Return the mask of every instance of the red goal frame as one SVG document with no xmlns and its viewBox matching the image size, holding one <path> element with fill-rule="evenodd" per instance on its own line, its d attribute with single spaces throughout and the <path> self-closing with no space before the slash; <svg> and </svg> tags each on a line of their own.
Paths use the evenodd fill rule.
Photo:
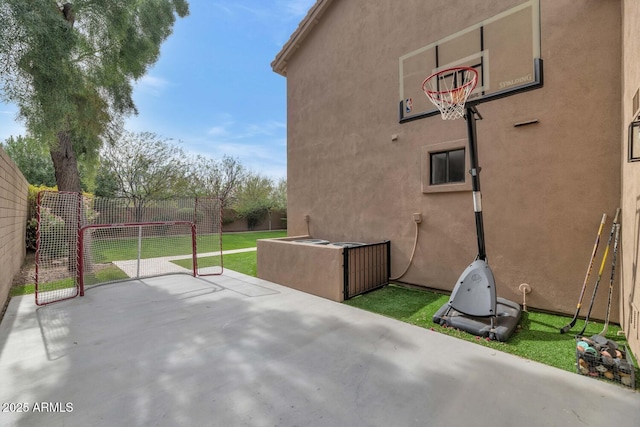
<svg viewBox="0 0 640 427">
<path fill-rule="evenodd" d="M 81 227 L 78 232 L 78 273 L 77 277 L 79 289 L 79 295 L 84 297 L 85 287 L 84 279 L 85 267 L 85 232 L 94 229 L 106 229 L 143 227 L 158 226 L 173 226 L 182 225 L 189 226 L 191 230 L 192 248 L 192 264 L 193 262 L 192 273 L 193 277 L 197 277 L 197 237 L 196 224 L 188 221 L 163 221 L 159 222 L 147 222 L 112 224 L 94 224 Z M 143 277 L 152 277 L 150 276 L 138 276 L 130 278 L 131 281 Z"/>
<path fill-rule="evenodd" d="M 43 190 L 38 193 L 37 202 L 35 289 L 36 304 L 40 306 L 84 295 L 86 289 L 85 272 L 93 273 L 93 265 L 115 267 L 119 262 L 144 264 L 147 269 L 155 268 L 154 262 L 163 262 L 158 258 L 188 259 L 192 261 L 191 271 L 187 273 L 195 277 L 219 275 L 223 273 L 222 238 L 222 204 L 219 198 L 199 198 L 193 197 L 156 200 L 147 200 L 142 207 L 127 199 L 121 198 L 102 198 L 80 193 Z M 142 239 L 165 236 L 180 239 L 175 246 L 160 239 L 146 242 L 161 247 L 160 255 L 141 254 L 139 242 L 137 258 L 126 261 L 105 260 L 107 264 L 95 264 L 92 253 L 95 242 L 108 246 L 113 242 L 117 247 L 119 239 L 132 239 L 131 230 L 134 226 L 146 231 L 137 238 Z M 91 276 L 90 285 L 114 282 L 188 271 L 176 266 L 167 269 L 160 266 L 159 270 L 164 272 L 133 276 L 123 270 L 118 272 L 122 278 Z M 210 272 L 202 272 L 198 265 L 199 249 L 219 258 Z M 191 237 L 190 250 L 179 237 Z M 101 234 L 99 229 L 108 230 Z M 132 252 L 129 245 L 128 252 Z"/>
</svg>

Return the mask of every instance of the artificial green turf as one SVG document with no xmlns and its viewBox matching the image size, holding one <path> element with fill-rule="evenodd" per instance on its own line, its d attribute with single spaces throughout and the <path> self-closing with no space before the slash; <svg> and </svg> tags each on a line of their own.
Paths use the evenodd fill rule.
<svg viewBox="0 0 640 427">
<path fill-rule="evenodd" d="M 71 278 L 66 278 L 46 283 L 42 285 L 42 292 L 45 292 L 63 289 L 71 288 L 75 286 L 75 281 Z M 33 294 L 35 291 L 35 284 L 26 284 L 24 285 L 15 286 L 10 289 L 9 295 L 10 297 L 24 295 Z"/>
<path fill-rule="evenodd" d="M 95 284 L 108 282 L 121 280 L 125 280 L 129 279 L 129 276 L 115 265 L 112 264 L 105 268 L 100 269 L 93 274 L 87 274 L 85 277 L 85 285 L 88 286 Z"/>
<path fill-rule="evenodd" d="M 488 340 L 451 328 L 443 327 L 433 322 L 432 318 L 436 311 L 448 301 L 448 296 L 433 292 L 407 288 L 394 285 L 389 286 L 349 299 L 345 304 L 390 317 L 425 328 L 516 355 L 568 371 L 576 372 L 575 350 L 576 346 L 575 336 L 583 327 L 585 321 L 580 319 L 570 333 L 560 334 L 559 329 L 570 322 L 570 317 L 532 311 L 522 313 L 522 317 L 519 327 L 506 343 Z M 620 326 L 609 324 L 606 338 L 614 341 L 621 345 L 627 344 L 625 338 L 616 334 L 620 330 Z M 589 322 L 584 335 L 589 336 L 601 333 L 604 324 L 599 322 Z M 640 378 L 638 369 L 636 369 L 636 378 Z"/>
<path fill-rule="evenodd" d="M 112 281 L 123 280 L 130 279 L 127 275 L 115 265 L 111 265 L 102 269 L 101 269 L 94 274 L 85 274 L 85 286 Z M 75 286 L 75 281 L 71 278 L 68 278 L 42 284 L 44 291 L 49 291 L 68 288 Z M 11 297 L 32 294 L 35 292 L 35 284 L 25 284 L 11 287 L 9 295 Z"/>
<path fill-rule="evenodd" d="M 35 291 L 35 284 L 25 284 L 27 285 L 22 285 L 14 286 L 10 289 L 9 296 L 11 297 L 24 295 L 33 294 Z"/>
</svg>

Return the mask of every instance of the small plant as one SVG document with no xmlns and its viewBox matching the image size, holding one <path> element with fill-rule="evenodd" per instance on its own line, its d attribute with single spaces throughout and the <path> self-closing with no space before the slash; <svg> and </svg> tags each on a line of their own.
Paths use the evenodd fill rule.
<svg viewBox="0 0 640 427">
<path fill-rule="evenodd" d="M 38 225 L 37 218 L 32 218 L 28 220 L 26 228 L 26 235 L 25 239 L 26 243 L 26 248 L 29 250 L 36 250 L 37 242 L 37 227 Z"/>
<path fill-rule="evenodd" d="M 254 230 L 257 225 L 266 218 L 269 210 L 268 205 L 261 200 L 250 200 L 243 203 L 235 208 L 238 218 L 246 219 L 248 228 L 250 231 Z"/>
<path fill-rule="evenodd" d="M 93 224 L 100 214 L 98 211 L 93 209 L 93 205 L 94 197 L 91 193 L 84 193 L 82 199 L 84 210 L 85 219 L 87 224 Z"/>
<path fill-rule="evenodd" d="M 227 226 L 234 223 L 235 222 L 240 219 L 240 218 L 236 210 L 229 208 L 225 208 L 222 213 L 222 224 L 223 226 Z"/>
</svg>

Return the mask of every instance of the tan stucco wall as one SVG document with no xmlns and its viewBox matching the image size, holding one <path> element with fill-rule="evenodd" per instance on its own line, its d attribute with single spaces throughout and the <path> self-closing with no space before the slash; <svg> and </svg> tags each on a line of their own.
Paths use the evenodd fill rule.
<svg viewBox="0 0 640 427">
<path fill-rule="evenodd" d="M 622 119 L 620 125 L 620 129 L 622 144 L 621 162 L 622 166 L 622 245 L 623 249 L 621 270 L 622 280 L 622 296 L 620 310 L 620 320 L 624 327 L 631 348 L 634 354 L 640 355 L 640 280 L 638 279 L 640 258 L 640 162 L 627 163 L 627 126 L 635 119 L 632 104 L 633 96 L 640 87 L 640 3 L 636 0 L 623 0 L 623 57 L 622 90 Z"/>
<path fill-rule="evenodd" d="M 27 217 L 27 202 L 28 184 L 24 177 L 15 164 L 0 147 L 0 311 L 2 310 L 8 297 L 14 274 L 20 269 L 25 257 L 25 233 Z"/>
<path fill-rule="evenodd" d="M 265 239 L 257 241 L 257 274 L 259 278 L 283 285 L 318 296 L 339 302 L 343 301 L 343 292 L 344 280 L 342 267 L 343 263 L 342 247 L 309 244 L 293 242 L 294 240 L 309 239 L 311 236 L 296 236 L 282 239 Z"/>
<path fill-rule="evenodd" d="M 391 241 L 392 276 L 400 273 L 409 260 L 414 240 L 413 212 L 424 214 L 414 261 L 403 281 L 450 291 L 458 276 L 477 253 L 471 192 L 426 194 L 421 191 L 422 154 L 425 147 L 467 137 L 464 121 L 443 122 L 438 116 L 402 124 L 398 123 L 398 57 L 520 3 L 516 0 L 477 1 L 471 8 L 468 0 L 433 0 L 426 6 L 423 0 L 352 0 L 332 3 L 287 61 L 288 127 L 288 234 L 308 234 L 328 240 Z M 528 282 L 534 291 L 526 297 L 529 306 L 573 314 L 602 213 L 613 215 L 620 202 L 620 129 L 621 3 L 616 1 L 541 0 L 541 27 L 544 88 L 479 105 L 484 120 L 477 123 L 488 259 L 496 277 L 499 296 L 522 302 L 519 285 Z M 599 298 L 592 314 L 602 319 L 607 298 Z M 540 123 L 516 128 L 512 124 L 534 119 Z M 615 309 L 611 321 L 619 319 Z"/>
</svg>

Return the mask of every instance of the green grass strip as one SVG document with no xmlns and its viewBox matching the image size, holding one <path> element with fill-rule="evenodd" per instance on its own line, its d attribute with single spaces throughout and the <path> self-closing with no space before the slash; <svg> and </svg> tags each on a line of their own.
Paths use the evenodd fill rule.
<svg viewBox="0 0 640 427">
<path fill-rule="evenodd" d="M 223 255 L 223 265 L 224 269 L 229 269 L 237 272 L 255 277 L 257 276 L 257 253 L 254 251 L 250 252 L 247 252 Z M 198 258 L 198 267 L 201 268 L 216 266 L 220 265 L 220 256 L 213 256 L 211 257 L 206 257 Z M 175 264 L 188 269 L 192 269 L 192 259 L 184 259 L 182 260 L 171 261 Z"/>
<path fill-rule="evenodd" d="M 144 259 L 191 253 L 191 236 L 165 236 L 163 237 L 145 237 L 141 239 L 141 251 Z M 114 245 L 112 240 L 107 247 L 101 245 L 98 239 L 93 240 L 92 254 L 96 263 L 104 263 L 114 261 L 136 259 L 138 255 L 138 238 L 118 238 L 118 244 Z M 286 230 L 266 231 L 240 233 L 230 233 L 222 235 L 222 250 L 231 250 L 251 247 L 255 247 L 258 239 L 286 237 Z M 206 253 L 220 251 L 218 236 L 198 238 L 198 253 Z"/>
<path fill-rule="evenodd" d="M 137 259 L 138 255 L 138 238 L 121 238 L 123 239 L 112 240 L 104 244 L 98 239 L 93 239 L 91 253 L 95 263 L 106 263 L 114 261 Z M 191 236 L 170 236 L 166 237 L 146 237 L 141 239 L 141 251 L 143 259 L 175 255 L 178 254 L 188 254 L 192 252 Z M 202 251 L 213 251 L 213 244 L 203 245 Z"/>
<path fill-rule="evenodd" d="M 109 266 L 98 271 L 94 273 L 85 275 L 85 286 L 90 286 L 96 284 L 108 282 L 112 281 L 125 280 L 129 279 L 129 276 L 123 271 L 115 265 L 109 265 Z"/>
<path fill-rule="evenodd" d="M 282 230 L 276 231 L 267 231 L 223 234 L 223 251 L 256 247 L 258 239 L 277 238 L 286 237 L 286 231 Z M 255 251 L 235 254 L 228 254 L 223 256 L 223 267 L 244 274 L 256 277 L 257 275 L 256 259 L 257 255 Z M 219 256 L 198 257 L 198 267 L 203 268 L 221 265 Z M 184 259 L 182 260 L 171 261 L 175 264 L 187 269 L 192 269 L 193 264 L 191 259 Z"/>
<path fill-rule="evenodd" d="M 10 289 L 9 296 L 12 297 L 31 294 L 35 293 L 35 284 L 25 284 L 27 285 L 22 285 L 14 286 Z"/>
<path fill-rule="evenodd" d="M 287 236 L 286 230 L 279 230 L 275 231 L 264 231 L 252 232 L 232 233 L 222 234 L 223 244 L 223 250 L 230 250 L 254 247 L 257 245 L 256 240 L 261 239 L 281 238 Z M 199 253 L 205 253 L 206 251 L 199 251 Z"/>
<path fill-rule="evenodd" d="M 506 343 L 486 340 L 456 329 L 443 327 L 433 322 L 432 318 L 436 311 L 448 301 L 448 296 L 433 292 L 390 285 L 381 289 L 349 299 L 345 304 L 376 313 L 471 342 L 519 356 L 571 372 L 576 372 L 576 362 L 575 353 L 576 343 L 574 334 L 580 331 L 584 320 L 579 320 L 571 334 L 560 334 L 559 329 L 570 321 L 570 317 L 556 315 L 531 311 L 522 313 L 522 318 L 518 329 Z M 606 338 L 616 342 L 620 345 L 625 345 L 626 341 L 622 336 L 618 336 L 619 326 L 610 324 Z M 584 335 L 589 336 L 597 334 L 603 329 L 603 323 L 590 321 Z M 640 378 L 640 371 L 636 369 L 636 379 Z"/>
<path fill-rule="evenodd" d="M 167 237 L 146 238 L 142 239 L 143 249 L 148 257 L 170 256 L 180 251 L 191 253 L 191 240 L 189 236 L 165 236 Z M 258 239 L 277 238 L 286 237 L 287 233 L 284 229 L 274 231 L 267 231 L 232 233 L 222 235 L 224 250 L 230 250 L 255 247 Z M 101 248 L 96 245 L 93 250 L 94 262 L 105 263 L 121 260 L 137 259 L 138 238 L 127 238 L 121 240 L 119 249 L 111 249 Z M 249 275 L 256 276 L 256 252 L 251 252 L 224 256 L 224 267 Z M 95 275 L 87 275 L 85 282 L 86 286 L 109 281 L 124 280 L 128 279 L 127 275 L 114 265 L 112 265 L 95 273 Z M 23 285 L 13 286 L 10 290 L 10 296 L 17 296 L 35 293 L 35 284 L 31 283 Z M 59 281 L 43 284 L 47 290 L 60 289 L 73 286 L 71 279 L 64 279 Z M 219 257 L 203 257 L 198 260 L 200 268 L 220 265 Z M 214 252 L 220 249 L 217 245 L 204 244 L 198 247 L 199 253 Z M 174 262 L 188 269 L 192 268 L 191 258 Z"/>
</svg>

